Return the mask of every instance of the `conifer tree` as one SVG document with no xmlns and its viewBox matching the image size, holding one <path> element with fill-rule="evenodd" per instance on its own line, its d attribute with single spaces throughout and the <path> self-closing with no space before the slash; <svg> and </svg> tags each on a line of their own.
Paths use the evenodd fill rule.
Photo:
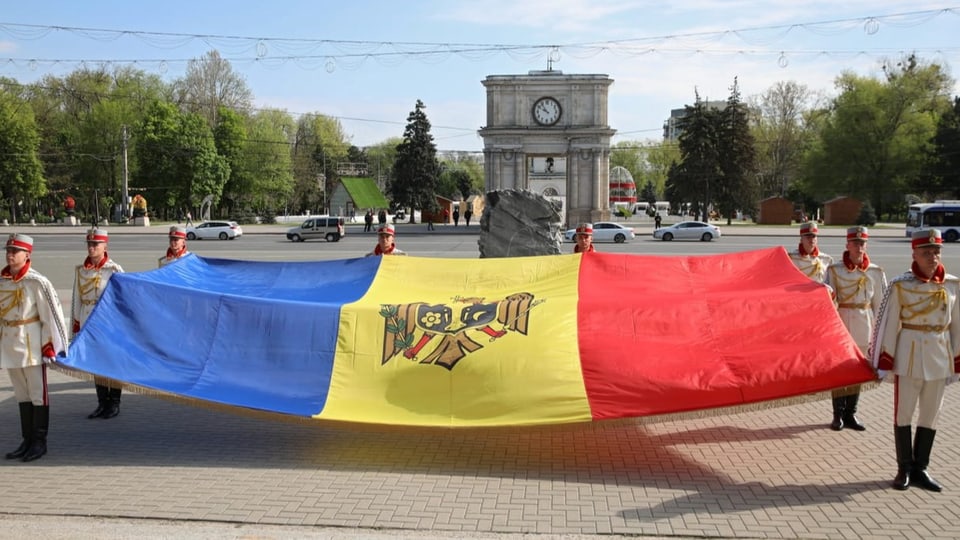
<svg viewBox="0 0 960 540">
<path fill-rule="evenodd" d="M 390 187 L 390 191 L 394 204 L 410 208 L 410 223 L 415 223 L 414 210 L 430 209 L 434 200 L 439 174 L 439 165 L 436 148 L 430 130 L 431 125 L 424 111 L 425 105 L 418 99 L 415 108 L 408 117 L 402 141 L 397 147 L 397 154 L 394 166 L 394 177 Z"/>
<path fill-rule="evenodd" d="M 717 131 L 718 163 L 720 174 L 717 180 L 714 195 L 719 213 L 727 218 L 727 225 L 731 223 L 732 215 L 739 210 L 756 216 L 757 196 L 758 190 L 756 184 L 756 153 L 754 139 L 749 129 L 748 112 L 746 105 L 741 101 L 737 79 L 735 78 L 726 106 L 718 115 L 719 125 Z"/>
</svg>

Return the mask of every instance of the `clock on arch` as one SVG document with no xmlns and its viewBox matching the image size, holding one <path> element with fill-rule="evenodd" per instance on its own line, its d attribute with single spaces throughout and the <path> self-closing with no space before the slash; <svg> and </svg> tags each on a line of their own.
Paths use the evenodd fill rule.
<svg viewBox="0 0 960 540">
<path fill-rule="evenodd" d="M 554 97 L 542 97 L 535 102 L 533 106 L 532 112 L 534 120 L 540 125 L 549 126 L 556 124 L 560 120 L 562 113 L 562 109 L 560 104 Z"/>
</svg>

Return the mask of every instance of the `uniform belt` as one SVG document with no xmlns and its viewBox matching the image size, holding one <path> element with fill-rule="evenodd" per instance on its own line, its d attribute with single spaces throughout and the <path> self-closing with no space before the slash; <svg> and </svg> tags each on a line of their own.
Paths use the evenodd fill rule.
<svg viewBox="0 0 960 540">
<path fill-rule="evenodd" d="M 842 303 L 838 304 L 838 308 L 855 309 L 867 309 L 871 306 L 867 303 Z"/>
<path fill-rule="evenodd" d="M 933 333 L 941 333 L 948 329 L 948 325 L 942 325 L 916 324 L 902 323 L 901 326 L 905 329 L 914 330 Z"/>
<path fill-rule="evenodd" d="M 40 321 L 40 316 L 36 316 L 27 319 L 17 320 L 2 320 L 1 326 L 10 327 L 20 326 Z"/>
<path fill-rule="evenodd" d="M 97 303 L 97 300 L 81 300 L 81 304 L 86 306 L 93 305 Z"/>
</svg>

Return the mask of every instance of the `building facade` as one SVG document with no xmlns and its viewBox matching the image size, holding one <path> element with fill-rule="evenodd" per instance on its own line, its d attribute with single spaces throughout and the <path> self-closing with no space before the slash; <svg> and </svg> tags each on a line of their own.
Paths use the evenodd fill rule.
<svg viewBox="0 0 960 540">
<path fill-rule="evenodd" d="M 490 75 L 483 81 L 487 94 L 486 125 L 478 131 L 484 142 L 485 190 L 519 189 L 532 191 L 561 202 L 567 224 L 607 220 L 610 216 L 609 203 L 609 172 L 610 140 L 615 133 L 608 124 L 608 92 L 613 80 L 602 74 L 564 75 L 560 70 L 530 71 L 527 75 Z"/>
</svg>

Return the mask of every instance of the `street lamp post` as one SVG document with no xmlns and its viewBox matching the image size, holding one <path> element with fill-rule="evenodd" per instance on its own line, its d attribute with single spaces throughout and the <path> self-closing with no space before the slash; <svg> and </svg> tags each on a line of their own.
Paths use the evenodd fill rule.
<svg viewBox="0 0 960 540">
<path fill-rule="evenodd" d="M 122 128 L 122 151 L 123 167 L 122 182 L 121 207 L 122 215 L 121 222 L 125 222 L 130 218 L 129 205 L 128 170 L 127 148 L 128 136 L 127 127 L 125 124 Z"/>
</svg>

